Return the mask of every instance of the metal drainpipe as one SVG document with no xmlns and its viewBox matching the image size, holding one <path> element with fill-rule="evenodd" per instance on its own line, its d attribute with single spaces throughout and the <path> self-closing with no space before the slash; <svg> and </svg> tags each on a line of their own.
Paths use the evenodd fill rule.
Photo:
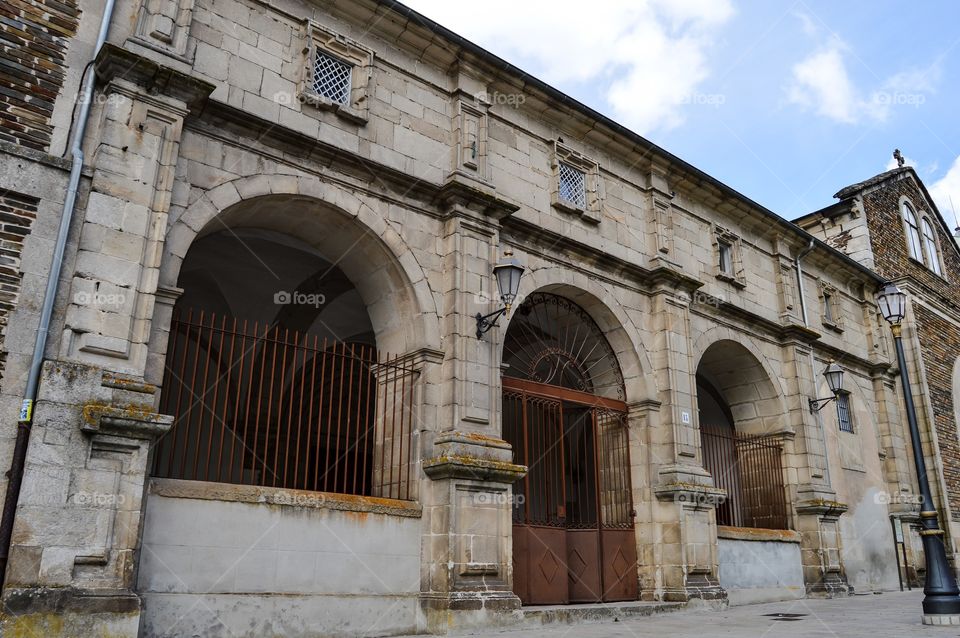
<svg viewBox="0 0 960 638">
<path fill-rule="evenodd" d="M 815 249 L 815 241 L 810 239 L 808 246 L 796 256 L 794 261 L 796 269 L 798 285 L 798 290 L 804 326 L 809 328 L 809 323 L 806 304 L 804 295 L 803 274 L 801 260 Z M 821 414 L 817 412 L 816 417 L 820 432 L 824 455 L 824 464 L 825 478 L 828 486 L 832 485 L 829 461 L 829 455 L 826 443 L 826 437 Z M 817 376 L 812 349 L 809 354 L 809 361 L 816 389 L 816 380 Z"/>
<path fill-rule="evenodd" d="M 46 346 L 68 237 L 77 198 L 84 158 L 82 147 L 95 85 L 95 72 L 91 67 L 89 74 L 85 78 L 79 98 L 81 102 L 71 149 L 72 165 L 59 228 L 43 302 L 28 379 L 19 417 L 16 440 L 10 469 L 7 474 L 8 480 L 0 527 L 0 589 L 4 584 L 15 515 L 21 487 L 33 413 Z M 115 0 L 106 0 L 100 27 L 91 62 L 96 59 L 107 37 L 115 6 Z"/>
</svg>

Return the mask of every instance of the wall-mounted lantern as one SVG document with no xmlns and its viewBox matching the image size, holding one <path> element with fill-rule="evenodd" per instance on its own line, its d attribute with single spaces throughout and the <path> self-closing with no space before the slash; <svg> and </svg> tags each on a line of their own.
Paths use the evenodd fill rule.
<svg viewBox="0 0 960 638">
<path fill-rule="evenodd" d="M 500 316 L 509 312 L 511 306 L 516 299 L 519 289 L 520 281 L 525 269 L 513 255 L 512 251 L 507 250 L 504 254 L 504 258 L 493 267 L 493 271 L 504 307 L 486 315 L 477 313 L 476 317 L 477 325 L 477 338 L 482 339 L 482 335 L 493 327 Z"/>
<path fill-rule="evenodd" d="M 817 413 L 830 402 L 836 399 L 839 394 L 843 391 L 843 380 L 844 372 L 842 368 L 834 362 L 830 362 L 822 374 L 826 378 L 828 386 L 833 396 L 823 398 L 809 399 L 809 405 L 811 413 Z"/>
</svg>

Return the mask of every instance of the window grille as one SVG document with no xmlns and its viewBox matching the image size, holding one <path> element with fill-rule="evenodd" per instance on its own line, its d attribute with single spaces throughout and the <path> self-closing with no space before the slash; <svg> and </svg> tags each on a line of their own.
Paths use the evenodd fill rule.
<svg viewBox="0 0 960 638">
<path fill-rule="evenodd" d="M 559 162 L 559 195 L 560 199 L 570 203 L 581 209 L 586 209 L 586 176 L 584 172 L 564 162 Z"/>
<path fill-rule="evenodd" d="M 336 103 L 347 105 L 350 101 L 352 65 L 330 55 L 318 48 L 314 73 L 313 89 L 316 94 L 323 96 Z"/>
<path fill-rule="evenodd" d="M 841 431 L 853 433 L 853 428 L 850 414 L 849 395 L 842 393 L 837 396 L 837 408 L 839 428 Z"/>
</svg>

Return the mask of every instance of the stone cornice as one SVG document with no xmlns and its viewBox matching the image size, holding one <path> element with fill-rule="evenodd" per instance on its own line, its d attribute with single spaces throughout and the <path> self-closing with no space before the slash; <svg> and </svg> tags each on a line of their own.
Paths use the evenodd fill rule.
<svg viewBox="0 0 960 638">
<path fill-rule="evenodd" d="M 118 79 L 130 82 L 143 88 L 150 94 L 159 94 L 181 101 L 192 110 L 200 107 L 216 87 L 208 82 L 168 67 L 116 45 L 107 43 L 101 49 L 94 63 L 94 68 L 98 79 L 104 84 Z"/>
<path fill-rule="evenodd" d="M 453 478 L 511 484 L 525 476 L 528 467 L 507 462 L 479 458 L 471 456 L 465 456 L 445 455 L 424 460 L 422 465 L 424 472 L 433 480 Z"/>
<path fill-rule="evenodd" d="M 173 426 L 174 416 L 159 414 L 143 407 L 134 405 L 126 406 L 105 405 L 100 403 L 92 402 L 83 406 L 82 410 L 81 431 L 93 434 L 106 434 L 133 439 L 153 440 L 164 434 Z"/>
</svg>

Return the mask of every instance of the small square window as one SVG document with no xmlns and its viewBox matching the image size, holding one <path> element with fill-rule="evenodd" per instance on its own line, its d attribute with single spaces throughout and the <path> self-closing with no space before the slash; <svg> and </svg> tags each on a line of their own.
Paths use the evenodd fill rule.
<svg viewBox="0 0 960 638">
<path fill-rule="evenodd" d="M 316 53 L 316 62 L 314 72 L 313 88 L 316 94 L 323 96 L 336 103 L 346 105 L 350 104 L 352 65 L 328 54 L 319 48 Z"/>
<path fill-rule="evenodd" d="M 721 240 L 718 244 L 719 262 L 718 264 L 720 273 L 726 275 L 733 275 L 733 248 L 731 244 Z"/>
<path fill-rule="evenodd" d="M 845 432 L 853 433 L 853 429 L 850 410 L 849 395 L 846 393 L 840 393 L 837 397 L 836 401 L 837 405 L 837 410 L 839 429 Z"/>
<path fill-rule="evenodd" d="M 582 171 L 564 162 L 559 162 L 559 198 L 571 204 L 580 209 L 586 209 L 586 174 Z"/>
</svg>

